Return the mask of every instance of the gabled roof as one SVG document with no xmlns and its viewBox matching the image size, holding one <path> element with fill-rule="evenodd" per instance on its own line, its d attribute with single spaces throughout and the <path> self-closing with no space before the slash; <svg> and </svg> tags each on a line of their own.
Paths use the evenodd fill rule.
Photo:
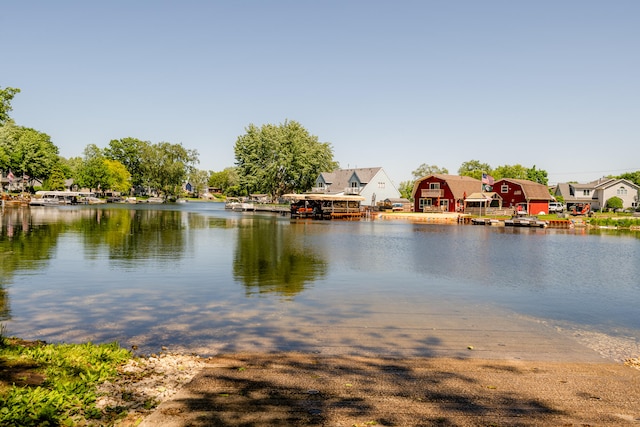
<svg viewBox="0 0 640 427">
<path fill-rule="evenodd" d="M 467 193 L 467 195 L 477 191 L 482 188 L 482 184 L 480 180 L 471 177 L 465 176 L 442 174 L 432 174 L 416 180 L 412 193 L 415 199 L 416 192 L 421 182 L 425 181 L 429 181 L 430 178 L 435 178 L 446 182 L 450 189 L 455 199 L 463 199 Z"/>
<path fill-rule="evenodd" d="M 349 181 L 355 173 L 359 181 L 363 184 L 368 184 L 371 180 L 382 168 L 380 167 L 375 167 L 373 168 L 340 169 L 330 172 L 322 172 L 320 175 L 326 184 L 336 189 L 341 189 L 349 187 Z"/>
<path fill-rule="evenodd" d="M 508 178 L 503 178 L 496 181 L 498 182 L 502 181 L 506 182 L 510 182 L 519 185 L 524 193 L 525 199 L 530 200 L 546 200 L 551 201 L 553 199 L 549 191 L 547 186 L 542 184 L 527 180 L 522 179 Z"/>
<path fill-rule="evenodd" d="M 620 184 L 628 186 L 634 189 L 638 190 L 640 187 L 634 183 L 626 179 L 610 179 L 596 185 L 596 189 L 604 189 L 609 188 L 613 186 L 620 185 Z"/>
</svg>

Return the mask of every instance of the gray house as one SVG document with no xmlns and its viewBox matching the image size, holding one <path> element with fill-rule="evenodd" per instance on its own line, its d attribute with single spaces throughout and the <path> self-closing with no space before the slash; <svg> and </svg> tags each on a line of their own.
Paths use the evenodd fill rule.
<svg viewBox="0 0 640 427">
<path fill-rule="evenodd" d="M 638 192 L 640 187 L 632 182 L 625 179 L 602 178 L 595 181 L 583 184 L 577 183 L 561 183 L 557 185 L 555 190 L 554 195 L 563 197 L 568 209 L 575 205 L 589 203 L 592 210 L 599 210 L 605 208 L 607 200 L 613 197 L 619 197 L 623 202 L 623 207 L 637 209 L 638 205 Z"/>
<path fill-rule="evenodd" d="M 400 198 L 400 193 L 384 170 L 380 167 L 372 168 L 340 169 L 331 172 L 324 172 L 320 174 L 316 180 L 315 187 L 311 190 L 316 193 L 322 193 L 338 195 L 358 195 L 364 197 L 363 206 L 376 206 L 377 201 L 381 202 L 387 199 L 391 199 Z"/>
</svg>

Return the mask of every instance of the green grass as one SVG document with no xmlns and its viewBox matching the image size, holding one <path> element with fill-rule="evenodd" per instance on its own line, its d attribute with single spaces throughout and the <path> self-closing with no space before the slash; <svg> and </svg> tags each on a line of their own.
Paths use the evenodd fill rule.
<svg viewBox="0 0 640 427">
<path fill-rule="evenodd" d="M 131 358 L 132 354 L 115 343 L 96 345 L 91 343 L 79 344 L 47 344 L 40 342 L 25 342 L 18 339 L 3 337 L 4 330 L 0 326 L 0 425 L 15 426 L 67 426 L 91 424 L 91 420 L 101 420 L 105 415 L 95 406 L 97 385 L 118 375 L 117 368 Z M 106 425 L 101 421 L 96 421 L 95 425 Z"/>
</svg>

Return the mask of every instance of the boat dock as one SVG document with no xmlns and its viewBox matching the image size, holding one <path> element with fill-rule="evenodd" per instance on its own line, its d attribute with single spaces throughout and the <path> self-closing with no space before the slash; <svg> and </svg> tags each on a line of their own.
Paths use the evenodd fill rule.
<svg viewBox="0 0 640 427">
<path fill-rule="evenodd" d="M 287 194 L 282 197 L 291 201 L 290 210 L 291 218 L 335 219 L 358 219 L 364 217 L 366 213 L 361 208 L 361 203 L 365 197 L 346 195 L 338 195 L 309 193 L 307 194 Z"/>
</svg>

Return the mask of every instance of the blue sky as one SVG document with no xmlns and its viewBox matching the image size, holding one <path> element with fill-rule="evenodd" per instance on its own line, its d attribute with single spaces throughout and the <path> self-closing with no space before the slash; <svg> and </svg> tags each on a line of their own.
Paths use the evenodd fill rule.
<svg viewBox="0 0 640 427">
<path fill-rule="evenodd" d="M 589 181 L 605 175 L 640 170 L 640 0 L 435 1 L 264 1 L 64 1 L 5 0 L 0 7 L 0 37 L 3 43 L 0 65 L 0 87 L 17 87 L 23 91 L 14 98 L 12 116 L 17 123 L 49 134 L 64 157 L 80 156 L 87 143 L 105 147 L 111 139 L 130 137 L 156 142 L 180 143 L 201 153 L 199 168 L 218 171 L 234 164 L 233 145 L 249 124 L 281 123 L 295 119 L 322 142 L 332 143 L 335 158 L 342 167 L 383 167 L 395 183 L 411 179 L 411 172 L 423 163 L 439 165 L 456 174 L 461 163 L 475 159 L 492 165 L 517 164 L 548 170 L 550 182 Z"/>
</svg>

